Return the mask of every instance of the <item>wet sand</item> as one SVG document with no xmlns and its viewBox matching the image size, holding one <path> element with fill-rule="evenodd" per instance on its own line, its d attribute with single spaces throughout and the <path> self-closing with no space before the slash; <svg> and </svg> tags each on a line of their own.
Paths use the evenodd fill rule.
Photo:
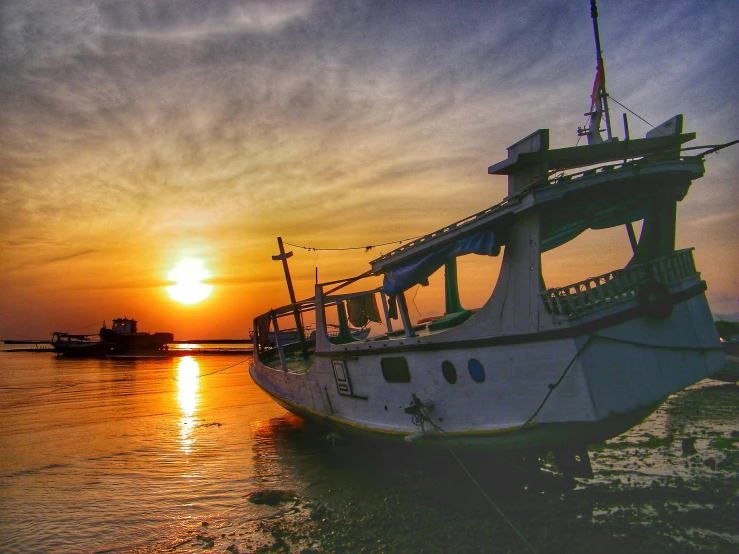
<svg viewBox="0 0 739 554">
<path fill-rule="evenodd" d="M 739 546 L 737 515 L 737 471 L 739 467 L 739 389 L 733 385 L 707 380 L 670 398 L 659 411 L 628 433 L 590 449 L 595 479 L 578 479 L 574 490 L 569 490 L 549 459 L 544 461 L 543 472 L 533 479 L 505 460 L 459 453 L 460 459 L 481 487 L 477 487 L 449 452 L 425 452 L 323 435 L 320 429 L 304 428 L 299 419 L 288 416 L 272 420 L 268 432 L 277 457 L 282 447 L 291 450 L 298 444 L 314 458 L 309 470 L 301 478 L 306 484 L 302 490 L 283 489 L 279 480 L 265 479 L 261 490 L 276 492 L 272 504 L 255 504 L 255 515 L 242 521 L 218 520 L 202 522 L 175 540 L 157 546 L 179 552 L 268 552 L 301 553 L 406 552 L 423 553 L 471 552 L 610 553 L 738 552 Z"/>
</svg>

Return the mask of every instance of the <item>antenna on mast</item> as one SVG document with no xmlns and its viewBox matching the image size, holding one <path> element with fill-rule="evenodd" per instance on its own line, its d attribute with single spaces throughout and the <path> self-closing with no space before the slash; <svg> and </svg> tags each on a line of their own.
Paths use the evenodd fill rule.
<svg viewBox="0 0 739 554">
<path fill-rule="evenodd" d="M 609 113 L 606 88 L 606 78 L 604 64 L 600 42 L 598 23 L 597 19 L 598 15 L 596 0 L 591 0 L 591 15 L 593 22 L 597 60 L 597 69 L 596 82 L 593 92 L 594 96 L 593 101 L 599 103 L 602 101 L 603 109 L 605 116 L 608 141 L 611 141 L 612 137 Z M 598 90 L 594 90 L 597 86 Z M 596 110 L 600 107 L 599 105 Z"/>
</svg>

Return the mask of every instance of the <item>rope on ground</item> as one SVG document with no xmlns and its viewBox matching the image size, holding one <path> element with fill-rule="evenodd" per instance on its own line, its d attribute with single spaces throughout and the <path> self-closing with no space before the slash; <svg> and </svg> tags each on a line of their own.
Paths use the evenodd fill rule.
<svg viewBox="0 0 739 554">
<path fill-rule="evenodd" d="M 539 554 L 536 549 L 526 538 L 523 534 L 495 503 L 485 491 L 454 451 L 446 442 L 443 435 L 449 435 L 446 431 L 432 421 L 425 408 L 421 407 L 420 412 L 422 419 L 429 422 L 436 430 L 440 432 L 442 436 L 441 440 L 463 470 L 478 490 L 504 521 L 521 539 L 534 554 Z"/>
<path fill-rule="evenodd" d="M 538 551 L 534 547 L 510 520 L 506 516 L 503 512 L 493 501 L 476 480 L 471 473 L 450 447 L 446 447 L 473 483 L 478 489 L 484 497 L 500 516 L 507 523 L 534 554 L 538 554 Z"/>
</svg>

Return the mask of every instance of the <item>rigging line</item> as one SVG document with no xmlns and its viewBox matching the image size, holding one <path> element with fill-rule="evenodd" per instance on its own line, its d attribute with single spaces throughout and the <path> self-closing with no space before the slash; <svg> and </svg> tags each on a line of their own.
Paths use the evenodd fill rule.
<svg viewBox="0 0 739 554">
<path fill-rule="evenodd" d="M 421 313 L 417 306 L 416 302 L 415 302 L 417 294 L 420 289 L 420 286 L 422 285 L 417 285 L 412 301 L 415 308 L 417 312 L 419 317 L 421 316 Z"/>
<path fill-rule="evenodd" d="M 360 250 L 368 251 L 373 248 L 394 244 L 400 244 L 420 238 L 420 234 L 419 236 L 403 239 L 377 244 L 353 247 L 331 248 L 322 248 L 300 245 L 284 242 L 286 245 L 311 251 L 337 251 Z"/>
<path fill-rule="evenodd" d="M 628 111 L 646 123 L 652 128 L 653 128 L 654 130 L 655 126 L 639 115 L 624 105 L 614 98 L 609 94 L 609 98 Z"/>
<path fill-rule="evenodd" d="M 422 406 L 420 411 L 423 419 L 427 421 L 438 431 L 442 434 L 441 442 L 445 443 L 447 449 L 452 455 L 463 470 L 482 495 L 501 517 L 508 526 L 512 529 L 534 554 L 538 554 L 536 548 L 531 544 L 520 530 L 508 519 L 504 513 L 493 501 L 477 481 L 468 469 L 463 463 L 451 447 L 446 442 L 443 436 L 449 434 L 443 429 L 434 423 L 431 418 Z"/>
<path fill-rule="evenodd" d="M 549 390 L 539 406 L 533 414 L 519 429 L 523 429 L 527 427 L 539 413 L 546 403 L 553 392 L 561 383 L 571 367 L 578 358 L 588 347 L 596 336 L 597 335 L 590 335 L 587 341 L 579 351 L 575 355 L 569 363 L 556 383 L 548 385 Z"/>
<path fill-rule="evenodd" d="M 559 386 L 571 367 L 577 359 L 588 347 L 592 343 L 594 339 L 608 340 L 645 348 L 674 350 L 683 351 L 694 351 L 703 352 L 711 350 L 723 350 L 722 346 L 716 347 L 671 346 L 665 345 L 653 345 L 599 335 L 595 334 L 591 334 L 587 341 L 572 359 L 556 383 L 549 385 L 549 391 L 537 409 L 521 428 L 522 429 L 528 426 L 544 406 L 555 389 Z"/>
<path fill-rule="evenodd" d="M 739 139 L 730 142 L 719 145 L 714 145 L 696 146 L 684 148 L 681 148 L 681 151 L 693 150 L 706 148 L 710 149 L 705 152 L 698 154 L 698 156 L 704 156 L 713 153 L 717 152 L 722 149 L 733 145 L 739 143 Z"/>
<path fill-rule="evenodd" d="M 74 329 L 70 330 L 72 331 L 67 331 L 67 333 L 71 333 L 77 330 L 86 329 L 98 325 L 98 323 L 95 323 L 88 325 Z"/>
<path fill-rule="evenodd" d="M 627 344 L 639 347 L 661 350 L 693 351 L 702 352 L 713 350 L 723 350 L 723 347 L 719 346 L 708 346 L 704 347 L 696 346 L 687 346 L 665 345 L 642 343 L 625 339 L 593 334 L 591 338 L 597 338 L 603 340 Z"/>
</svg>

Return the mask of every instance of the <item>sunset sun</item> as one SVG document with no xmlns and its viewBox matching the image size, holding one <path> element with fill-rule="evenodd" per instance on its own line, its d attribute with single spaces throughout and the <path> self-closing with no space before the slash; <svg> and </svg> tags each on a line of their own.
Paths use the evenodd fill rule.
<svg viewBox="0 0 739 554">
<path fill-rule="evenodd" d="M 176 284 L 167 287 L 167 291 L 170 297 L 175 301 L 181 304 L 190 305 L 199 303 L 209 297 L 214 286 L 202 282 L 212 277 L 210 273 L 205 267 L 201 260 L 193 259 L 186 259 L 179 262 L 168 274 L 168 279 Z"/>
</svg>

